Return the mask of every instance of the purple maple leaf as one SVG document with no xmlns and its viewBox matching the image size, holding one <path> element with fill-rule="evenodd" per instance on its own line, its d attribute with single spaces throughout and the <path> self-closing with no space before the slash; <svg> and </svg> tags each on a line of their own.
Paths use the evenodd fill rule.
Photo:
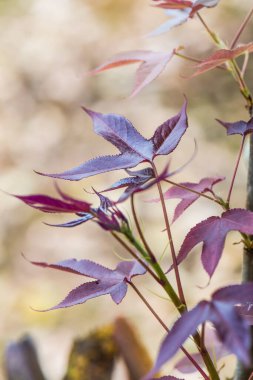
<svg viewBox="0 0 253 380">
<path fill-rule="evenodd" d="M 234 230 L 247 234 L 253 234 L 253 212 L 243 209 L 232 209 L 221 214 L 221 217 L 215 216 L 210 217 L 194 226 L 187 235 L 176 258 L 179 265 L 188 255 L 191 250 L 199 243 L 203 242 L 203 247 L 201 257 L 202 263 L 204 268 L 210 277 L 213 275 L 222 254 L 227 233 Z"/>
<path fill-rule="evenodd" d="M 84 283 L 71 291 L 64 300 L 55 306 L 46 310 L 41 311 L 46 311 L 68 307 L 83 303 L 90 299 L 103 295 L 109 294 L 115 303 L 119 304 L 125 296 L 127 291 L 127 283 L 131 281 L 132 277 L 145 274 L 146 270 L 137 261 L 125 262 L 121 262 L 117 265 L 116 269 L 112 270 L 93 262 L 89 260 L 81 260 L 71 259 L 52 264 L 41 262 L 31 261 L 32 264 L 42 267 L 55 269 L 95 279 L 97 281 L 88 282 Z"/>
<path fill-rule="evenodd" d="M 240 315 L 234 305 L 253 301 L 253 283 L 247 283 L 242 285 L 232 285 L 218 290 L 212 296 L 211 301 L 202 301 L 195 307 L 181 316 L 174 325 L 162 343 L 158 355 L 157 359 L 153 368 L 145 378 L 147 380 L 151 378 L 161 367 L 167 361 L 172 358 L 188 337 L 194 334 L 199 325 L 209 320 L 215 327 L 219 338 L 223 345 L 233 353 L 247 366 L 250 362 L 250 357 L 249 353 L 250 347 L 250 327 L 246 321 Z"/>
<path fill-rule="evenodd" d="M 194 193 L 183 188 L 181 188 L 175 185 L 170 188 L 169 190 L 164 193 L 164 199 L 172 199 L 177 198 L 181 199 L 180 203 L 177 206 L 173 218 L 173 222 L 193 203 L 200 197 L 200 194 Z M 224 180 L 224 177 L 215 177 L 211 178 L 209 177 L 203 178 L 199 183 L 183 182 L 178 184 L 185 187 L 186 187 L 199 193 L 204 193 L 209 192 L 213 193 L 212 188 L 214 185 Z M 159 202 L 159 199 L 155 199 L 154 202 Z"/>
<path fill-rule="evenodd" d="M 253 118 L 252 118 L 247 122 L 241 120 L 237 122 L 232 123 L 226 122 L 224 122 L 218 119 L 216 119 L 219 123 L 225 127 L 227 131 L 227 135 L 230 135 L 239 134 L 243 136 L 253 132 Z"/>
<path fill-rule="evenodd" d="M 87 177 L 114 170 L 127 169 L 137 166 L 139 163 L 146 162 L 152 163 L 154 159 L 157 155 L 167 155 L 175 149 L 188 126 L 186 110 L 187 102 L 185 101 L 184 105 L 179 113 L 159 126 L 151 139 L 144 138 L 133 126 L 127 119 L 122 116 L 114 114 L 102 114 L 83 108 L 93 120 L 94 131 L 119 149 L 120 155 L 98 157 L 90 160 L 84 163 L 79 166 L 59 174 L 43 174 L 50 177 L 59 178 L 67 180 L 80 180 Z"/>
<path fill-rule="evenodd" d="M 53 213 L 75 213 L 79 218 L 60 224 L 52 224 L 46 223 L 47 225 L 57 227 L 74 227 L 90 220 L 94 220 L 98 224 L 104 229 L 107 230 L 120 231 L 123 223 L 125 227 L 128 223 L 128 222 L 125 216 L 111 200 L 103 195 L 95 191 L 96 195 L 99 197 L 100 203 L 99 207 L 96 208 L 92 207 L 90 203 L 75 199 L 64 193 L 57 187 L 56 187 L 61 199 L 39 194 L 20 196 L 15 195 L 15 197 L 21 200 L 28 205 L 41 211 Z"/>
<path fill-rule="evenodd" d="M 52 197 L 40 194 L 26 195 L 22 196 L 20 195 L 13 195 L 18 199 L 30 206 L 41 211 L 49 213 L 85 213 L 90 212 L 91 204 L 87 202 L 74 198 L 62 192 L 58 186 L 56 186 L 57 191 L 61 199 L 59 199 Z"/>
</svg>

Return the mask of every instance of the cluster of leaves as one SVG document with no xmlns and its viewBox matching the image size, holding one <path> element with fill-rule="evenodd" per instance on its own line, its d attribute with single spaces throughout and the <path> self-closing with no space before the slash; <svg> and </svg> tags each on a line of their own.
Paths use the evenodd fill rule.
<svg viewBox="0 0 253 380">
<path fill-rule="evenodd" d="M 211 322 L 214 328 L 216 346 L 218 359 L 229 353 L 233 353 L 247 366 L 250 361 L 249 351 L 250 345 L 250 324 L 252 320 L 253 284 L 233 285 L 217 290 L 212 296 L 210 301 L 202 300 L 193 309 L 188 311 L 183 299 L 174 290 L 147 243 L 137 223 L 136 214 L 134 216 L 142 245 L 135 238 L 128 219 L 120 209 L 120 204 L 131 198 L 132 202 L 135 194 L 157 185 L 161 198 L 150 201 L 162 203 L 172 255 L 174 250 L 169 223 L 165 211 L 164 201 L 173 198 L 180 199 L 173 216 L 173 223 L 196 201 L 202 196 L 211 199 L 222 208 L 221 216 L 212 216 L 198 223 L 188 232 L 170 269 L 175 271 L 177 281 L 180 285 L 178 267 L 188 256 L 195 246 L 202 244 L 201 260 L 204 269 L 211 279 L 217 267 L 222 254 L 227 234 L 231 231 L 238 231 L 245 246 L 252 248 L 251 234 L 253 236 L 253 212 L 243 209 L 230 208 L 230 197 L 246 134 L 253 133 L 253 117 L 248 121 L 225 122 L 217 120 L 225 129 L 228 135 L 238 134 L 242 136 L 242 145 L 227 199 L 225 200 L 215 194 L 213 187 L 225 179 L 221 176 L 203 178 L 197 183 L 190 182 L 174 183 L 167 179 L 178 171 L 171 172 L 168 164 L 159 175 L 154 162 L 156 157 L 169 155 L 176 149 L 188 127 L 187 102 L 186 100 L 178 114 L 168 119 L 156 129 L 152 137 L 148 139 L 142 136 L 125 117 L 115 114 L 102 114 L 82 107 L 92 120 L 95 133 L 111 143 L 119 150 L 119 154 L 96 157 L 61 173 L 48 174 L 38 173 L 52 178 L 76 181 L 99 174 L 124 169 L 128 175 L 99 192 L 93 189 L 100 203 L 96 208 L 89 202 L 74 198 L 66 194 L 57 186 L 58 198 L 40 194 L 20 196 L 15 196 L 28 205 L 47 213 L 58 213 L 75 214 L 78 218 L 56 225 L 62 227 L 74 227 L 89 221 L 94 222 L 117 238 L 121 234 L 135 249 L 127 248 L 136 260 L 125 262 L 121 262 L 112 270 L 91 261 L 70 259 L 54 264 L 32 261 L 33 265 L 72 273 L 94 279 L 96 281 L 86 282 L 71 291 L 63 301 L 48 310 L 68 307 L 83 303 L 92 298 L 109 294 L 115 303 L 119 304 L 126 295 L 128 284 L 135 288 L 132 282 L 133 278 L 148 273 L 152 275 L 164 289 L 182 315 L 167 334 L 161 346 L 155 365 L 145 379 L 151 379 L 158 371 L 182 346 L 187 338 L 193 336 L 200 352 L 190 355 L 183 349 L 187 358 L 177 364 L 176 368 L 186 373 L 193 364 L 198 369 L 207 366 L 211 380 L 219 379 L 216 369 L 208 367 L 208 343 L 205 333 L 206 321 Z M 113 57 L 90 73 L 95 74 L 115 67 L 140 62 L 132 95 L 136 94 L 159 75 L 173 56 L 181 55 L 179 47 L 167 53 L 140 50 L 121 53 Z M 253 51 L 253 43 L 229 48 L 213 34 L 218 49 L 210 56 L 198 63 L 194 76 L 218 67 L 230 71 L 240 85 L 240 90 L 246 100 L 251 100 L 243 81 L 243 75 L 236 65 L 235 59 L 239 56 Z M 163 9 L 171 19 L 154 32 L 161 33 L 194 17 L 203 8 L 210 8 L 216 6 L 219 0 L 153 0 L 154 7 Z M 118 189 L 125 190 L 115 202 L 101 194 Z M 173 185 L 162 194 L 161 183 L 166 181 Z M 159 380 L 181 380 L 171 376 L 164 376 Z M 148 166 L 133 171 L 129 170 L 144 163 Z M 200 339 L 197 330 L 202 325 L 202 335 Z M 205 379 L 209 379 L 205 374 L 201 373 Z M 127 247 L 123 240 L 123 247 Z M 215 374 L 212 378 L 212 369 Z"/>
</svg>

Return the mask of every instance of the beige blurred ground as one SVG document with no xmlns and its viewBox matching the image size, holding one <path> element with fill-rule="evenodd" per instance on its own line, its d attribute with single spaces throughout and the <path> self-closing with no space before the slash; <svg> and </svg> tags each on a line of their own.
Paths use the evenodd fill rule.
<svg viewBox="0 0 253 380">
<path fill-rule="evenodd" d="M 91 78 L 85 73 L 112 55 L 123 50 L 143 49 L 166 50 L 184 44 L 187 54 L 203 57 L 209 53 L 212 45 L 196 19 L 162 36 L 148 39 L 143 37 L 166 19 L 162 12 L 149 6 L 149 1 L 107 0 L 88 1 L 82 0 L 0 0 L 0 116 L 1 122 L 0 189 L 16 194 L 41 193 L 54 194 L 53 182 L 47 178 L 36 175 L 33 171 L 55 172 L 70 168 L 95 155 L 115 153 L 111 146 L 92 133 L 90 119 L 79 109 L 82 104 L 101 112 L 124 113 L 145 136 L 150 137 L 155 127 L 177 112 L 182 103 L 184 93 L 189 99 L 190 128 L 182 143 L 182 147 L 174 154 L 173 167 L 177 167 L 189 158 L 194 147 L 193 138 L 198 139 L 198 154 L 187 170 L 179 174 L 175 180 L 197 181 L 204 176 L 226 175 L 228 180 L 217 188 L 224 195 L 227 191 L 239 144 L 239 137 L 225 138 L 224 130 L 213 121 L 215 117 L 230 121 L 247 118 L 239 92 L 229 76 L 217 71 L 192 80 L 184 79 L 192 72 L 188 65 L 174 58 L 164 74 L 134 99 L 126 98 L 132 87 L 135 67 L 125 67 Z M 55 261 L 70 258 L 89 258 L 112 267 L 118 262 L 115 252 L 127 257 L 105 232 L 101 232 L 93 223 L 67 230 L 50 228 L 41 222 L 62 222 L 61 216 L 42 215 L 3 193 L 0 202 L 1 227 L 0 232 L 0 353 L 8 342 L 27 332 L 33 336 L 38 346 L 43 367 L 49 380 L 59 380 L 64 373 L 67 354 L 73 337 L 88 333 L 91 329 L 111 321 L 118 315 L 126 315 L 135 324 L 154 357 L 163 335 L 161 328 L 131 291 L 120 306 L 115 306 L 108 297 L 100 298 L 75 308 L 47 313 L 35 313 L 30 307 L 45 308 L 55 304 L 80 280 L 72 276 L 34 268 L 20 256 L 22 251 L 29 259 Z M 239 237 L 234 235 L 229 237 L 221 264 L 208 288 L 201 291 L 196 285 L 205 285 L 208 279 L 199 264 L 197 251 L 182 267 L 182 276 L 187 286 L 187 297 L 192 305 L 217 287 L 240 279 L 241 248 L 230 244 Z M 202 11 L 209 23 L 228 41 L 248 10 L 251 1 L 242 2 L 223 0 L 217 9 Z M 139 210 L 148 238 L 159 256 L 166 245 L 160 209 L 157 205 L 146 205 L 140 199 Z M 185 232 L 199 220 L 220 211 L 213 205 L 202 199 L 173 226 L 176 247 L 179 248 Z M 60 183 L 71 195 L 87 197 L 82 188 L 90 190 L 92 184 L 99 190 L 119 178 L 123 173 L 111 173 L 76 183 Z M 163 293 L 148 280 L 136 280 L 143 292 L 166 322 L 171 323 L 176 318 L 172 306 L 149 291 Z M 233 198 L 234 206 L 244 206 L 247 158 L 245 154 L 245 161 L 241 164 Z M 252 23 L 241 41 L 248 42 L 253 31 Z M 168 202 L 168 209 L 171 216 L 175 202 Z M 154 196 L 157 192 L 153 190 L 142 199 Z M 167 257 L 163 265 L 169 265 Z M 165 158 L 158 163 L 165 164 Z"/>
</svg>

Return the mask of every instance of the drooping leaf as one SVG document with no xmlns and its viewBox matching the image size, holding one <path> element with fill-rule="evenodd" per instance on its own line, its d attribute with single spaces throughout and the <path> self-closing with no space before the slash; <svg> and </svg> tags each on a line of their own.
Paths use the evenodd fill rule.
<svg viewBox="0 0 253 380">
<path fill-rule="evenodd" d="M 218 119 L 216 119 L 218 122 L 226 128 L 227 134 L 228 135 L 240 134 L 240 135 L 244 136 L 248 134 L 253 132 L 253 118 L 252 118 L 247 122 L 241 120 L 237 122 L 232 123 L 226 122 L 224 122 Z"/>
<path fill-rule="evenodd" d="M 204 73 L 217 67 L 225 63 L 230 60 L 234 59 L 243 54 L 247 52 L 247 53 L 251 53 L 253 50 L 253 44 L 252 42 L 244 45 L 242 45 L 233 49 L 222 49 L 218 50 L 210 56 L 197 65 L 197 70 L 193 73 L 191 77 L 194 77 Z"/>
<path fill-rule="evenodd" d="M 127 281 L 131 281 L 132 277 L 145 274 L 146 270 L 136 261 L 126 262 L 120 262 L 114 270 L 109 269 L 93 262 L 89 260 L 82 260 L 70 259 L 54 264 L 50 264 L 43 262 L 31 261 L 32 264 L 45 268 L 57 269 L 58 270 L 96 279 L 96 281 L 88 282 L 84 283 L 71 291 L 63 301 L 51 308 L 43 311 L 51 310 L 68 307 L 83 303 L 90 299 L 103 295 L 109 294 L 115 303 L 120 303 L 125 296 L 127 291 Z"/>
<path fill-rule="evenodd" d="M 214 362 L 218 361 L 222 358 L 230 354 L 230 350 L 224 346 L 218 337 L 217 332 L 214 328 L 211 328 L 208 324 L 205 328 L 205 335 L 204 333 L 205 338 L 204 342 L 206 348 Z M 190 360 L 185 356 L 175 364 L 175 368 L 182 373 L 186 374 L 196 372 L 197 370 Z M 200 353 L 196 352 L 197 353 L 191 353 L 192 358 L 198 363 L 200 367 L 205 367 L 203 359 Z"/>
<path fill-rule="evenodd" d="M 166 362 L 171 359 L 187 338 L 194 334 L 199 325 L 206 321 L 210 321 L 216 329 L 219 338 L 225 347 L 237 356 L 247 366 L 250 361 L 249 349 L 250 351 L 250 338 L 249 334 L 250 328 L 246 322 L 240 315 L 237 309 L 234 305 L 245 301 L 246 300 L 253 302 L 253 283 L 239 285 L 235 285 L 225 288 L 220 289 L 213 294 L 211 301 L 202 301 L 190 311 L 184 313 L 173 326 L 161 345 L 155 365 L 145 378 L 147 380 L 151 378 L 161 367 Z"/>
<path fill-rule="evenodd" d="M 164 199 L 173 199 L 177 198 L 181 199 L 180 203 L 176 207 L 173 218 L 173 222 L 193 203 L 200 197 L 200 195 L 187 190 L 188 189 L 181 188 L 175 185 L 168 190 L 164 193 Z M 214 185 L 224 180 L 224 177 L 207 177 L 203 179 L 199 183 L 183 182 L 178 184 L 185 187 L 186 187 L 199 193 L 211 192 Z M 154 201 L 158 203 L 159 199 L 156 199 Z"/>
<path fill-rule="evenodd" d="M 253 234 L 253 212 L 243 209 L 232 209 L 225 212 L 219 217 L 213 216 L 199 223 L 189 231 L 182 245 L 177 258 L 178 265 L 188 256 L 188 255 L 193 248 L 199 243 L 203 242 L 203 245 L 201 257 L 202 263 L 204 268 L 211 278 L 217 266 L 223 251 L 226 236 L 229 231 L 239 231 L 246 234 Z"/>
<path fill-rule="evenodd" d="M 45 223 L 46 225 L 54 227 L 67 227 L 65 228 L 75 227 L 84 223 L 88 221 L 93 219 L 95 217 L 91 214 L 87 213 L 83 215 L 80 214 L 79 218 L 77 219 L 72 220 L 64 223 L 54 224 L 49 223 Z"/>
<path fill-rule="evenodd" d="M 152 138 L 148 140 L 141 135 L 139 133 L 127 119 L 122 116 L 114 114 L 108 114 L 104 115 L 99 113 L 84 109 L 92 119 L 95 132 L 114 145 L 120 150 L 121 154 L 119 155 L 99 157 L 88 161 L 74 168 L 58 174 L 40 174 L 55 178 L 59 178 L 67 180 L 80 180 L 87 177 L 114 170 L 127 169 L 134 167 L 143 162 L 148 162 L 152 163 L 154 158 L 158 155 L 166 155 L 170 153 L 175 149 L 188 126 L 188 119 L 187 121 L 186 107 L 187 103 L 186 100 L 179 114 L 173 117 L 158 127 Z"/>
<path fill-rule="evenodd" d="M 136 72 L 136 75 L 134 87 L 131 96 L 134 96 L 142 90 L 146 86 L 159 76 L 173 56 L 175 51 L 175 49 L 167 53 L 163 52 L 156 52 L 148 50 L 137 50 L 135 51 L 129 51 L 118 54 L 109 59 L 104 63 L 90 72 L 92 74 L 96 74 L 113 68 L 136 63 L 140 63 L 140 65 Z"/>
</svg>

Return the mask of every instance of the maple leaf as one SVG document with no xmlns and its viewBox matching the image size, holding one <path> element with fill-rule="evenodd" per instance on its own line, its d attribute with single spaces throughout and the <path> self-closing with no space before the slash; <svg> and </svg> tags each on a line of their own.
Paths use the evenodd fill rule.
<svg viewBox="0 0 253 380">
<path fill-rule="evenodd" d="M 253 212 L 243 209 L 232 209 L 221 214 L 221 217 L 215 216 L 210 217 L 194 226 L 187 235 L 176 258 L 179 265 L 188 255 L 191 250 L 199 243 L 203 242 L 203 245 L 201 257 L 202 265 L 210 277 L 213 275 L 222 254 L 227 233 L 231 231 L 239 231 L 246 234 L 253 234 Z"/>
<path fill-rule="evenodd" d="M 89 260 L 81 260 L 71 259 L 52 264 L 41 262 L 31 261 L 32 264 L 45 268 L 49 268 L 72 273 L 95 279 L 97 281 L 88 282 L 84 283 L 71 291 L 64 300 L 55 306 L 43 311 L 55 310 L 56 309 L 68 307 L 83 303 L 90 299 L 103 295 L 109 294 L 115 303 L 119 304 L 126 295 L 128 284 L 134 276 L 146 274 L 146 270 L 136 261 L 120 262 L 114 270 L 109 269 L 103 266 Z"/>
<path fill-rule="evenodd" d="M 97 74 L 110 69 L 122 66 L 136 63 L 140 63 L 140 65 L 136 72 L 135 84 L 132 92 L 130 96 L 133 97 L 138 93 L 146 86 L 159 76 L 173 56 L 176 50 L 175 49 L 167 53 L 163 52 L 156 52 L 148 50 L 140 50 L 123 52 L 115 55 L 99 66 L 90 72 L 90 74 Z"/>
<path fill-rule="evenodd" d="M 218 119 L 216 119 L 219 123 L 225 127 L 227 131 L 227 135 L 230 135 L 239 134 L 243 136 L 253 132 L 253 118 L 252 118 L 247 122 L 241 120 L 236 122 L 231 123 L 222 121 Z"/>
<path fill-rule="evenodd" d="M 175 185 L 168 190 L 164 193 L 164 198 L 169 199 L 180 198 L 181 200 L 177 206 L 175 210 L 173 218 L 173 222 L 193 203 L 200 197 L 200 194 L 195 193 L 183 188 L 181 188 Z M 199 183 L 183 182 L 178 185 L 183 186 L 202 194 L 208 192 L 213 193 L 212 188 L 214 185 L 224 180 L 224 177 L 207 177 L 203 179 Z M 160 202 L 159 198 L 152 201 L 155 202 Z"/>
<path fill-rule="evenodd" d="M 194 334 L 199 325 L 209 320 L 215 327 L 219 338 L 223 345 L 233 353 L 247 366 L 250 362 L 250 357 L 249 352 L 251 344 L 250 339 L 250 327 L 244 319 L 240 315 L 234 305 L 250 301 L 253 301 L 253 283 L 247 283 L 242 285 L 232 285 L 218 290 L 212 296 L 211 301 L 202 301 L 195 307 L 181 316 L 174 325 L 162 343 L 159 351 L 157 359 L 153 368 L 145 378 L 147 380 L 155 374 L 165 362 L 172 358 L 188 337 Z"/>
<path fill-rule="evenodd" d="M 204 343 L 207 350 L 210 354 L 211 358 L 213 358 L 213 362 L 216 362 L 222 358 L 230 354 L 230 350 L 223 345 L 219 338 L 215 329 L 207 325 L 205 328 L 204 338 L 205 337 Z M 182 373 L 186 374 L 196 372 L 197 370 L 195 366 L 192 363 L 187 357 L 183 357 L 175 366 L 176 369 Z M 197 353 L 191 353 L 192 358 L 202 367 L 206 366 L 205 365 L 203 359 L 200 353 L 196 352 Z"/>
<path fill-rule="evenodd" d="M 49 213 L 85 213 L 89 212 L 91 208 L 91 204 L 78 199 L 73 198 L 61 191 L 57 185 L 56 187 L 57 191 L 62 199 L 59 199 L 52 197 L 40 194 L 24 195 L 25 196 L 17 195 L 12 195 L 22 201 L 31 207 L 32 207 L 41 211 Z"/>
<path fill-rule="evenodd" d="M 252 42 L 232 49 L 222 49 L 218 50 L 205 59 L 195 67 L 197 68 L 196 72 L 191 75 L 191 77 L 194 77 L 204 73 L 217 67 L 225 63 L 230 60 L 232 60 L 243 54 L 247 52 L 250 53 L 253 51 L 253 44 Z"/>
<path fill-rule="evenodd" d="M 122 116 L 114 114 L 102 114 L 84 108 L 88 115 L 92 118 L 95 132 L 114 145 L 119 149 L 120 155 L 98 157 L 85 162 L 79 166 L 59 174 L 48 174 L 38 173 L 50 177 L 59 178 L 67 180 L 80 180 L 87 177 L 114 170 L 127 169 L 137 166 L 139 163 L 146 162 L 152 163 L 154 159 L 157 155 L 167 155 L 175 149 L 188 126 L 188 121 L 186 111 L 187 102 L 185 101 L 184 105 L 179 113 L 159 126 L 150 140 L 144 138 L 133 126 L 127 119 Z"/>
<path fill-rule="evenodd" d="M 216 6 L 220 0 L 197 0 L 193 1 L 167 0 L 153 0 L 155 4 L 153 6 L 165 9 L 165 14 L 170 17 L 170 20 L 166 22 L 152 32 L 151 31 L 150 36 L 158 35 L 168 31 L 174 27 L 178 26 L 188 21 L 188 19 L 194 17 L 195 13 L 205 7 L 210 8 Z"/>
<path fill-rule="evenodd" d="M 91 204 L 71 197 L 60 190 L 61 189 L 57 186 L 57 190 L 62 199 L 59 199 L 39 194 L 20 196 L 15 195 L 15 197 L 21 200 L 28 205 L 41 211 L 48 213 L 75 213 L 78 217 L 78 219 L 73 220 L 60 224 L 54 224 L 44 223 L 50 226 L 57 227 L 74 227 L 90 220 L 94 220 L 98 224 L 105 230 L 120 231 L 122 225 L 127 226 L 128 222 L 125 216 L 118 208 L 115 203 L 110 200 L 110 199 L 95 191 L 95 194 L 99 197 L 100 201 L 99 207 L 91 207 Z"/>
</svg>

